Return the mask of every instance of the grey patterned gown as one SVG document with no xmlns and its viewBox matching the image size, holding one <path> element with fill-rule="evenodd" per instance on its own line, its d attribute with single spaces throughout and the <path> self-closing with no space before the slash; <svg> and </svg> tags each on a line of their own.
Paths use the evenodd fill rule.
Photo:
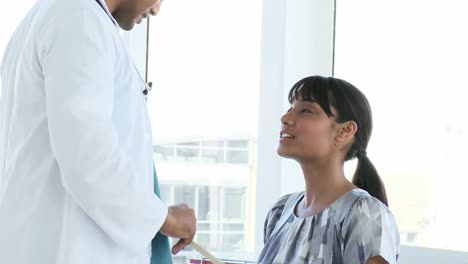
<svg viewBox="0 0 468 264">
<path fill-rule="evenodd" d="M 299 218 L 294 213 L 295 206 L 304 196 L 304 192 L 295 193 L 282 197 L 270 211 L 265 222 L 264 239 L 265 245 L 257 263 L 266 264 L 289 263 L 320 264 L 364 264 L 370 257 L 381 256 L 390 264 L 396 263 L 399 255 L 399 234 L 395 219 L 390 211 L 385 205 L 362 189 L 353 189 L 342 196 L 322 212 L 308 218 Z"/>
</svg>

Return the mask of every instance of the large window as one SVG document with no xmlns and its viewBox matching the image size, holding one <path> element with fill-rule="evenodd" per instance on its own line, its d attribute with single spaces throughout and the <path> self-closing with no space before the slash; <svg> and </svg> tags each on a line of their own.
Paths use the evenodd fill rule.
<svg viewBox="0 0 468 264">
<path fill-rule="evenodd" d="M 276 154 L 280 116 L 287 107 L 286 94 L 292 84 L 304 76 L 316 74 L 331 75 L 333 67 L 335 76 L 349 81 L 365 92 L 373 106 L 374 130 L 368 153 L 386 183 L 392 210 L 398 222 L 403 246 L 400 263 L 449 263 L 465 263 L 448 259 L 466 260 L 468 253 L 467 232 L 464 223 L 468 217 L 463 195 L 468 192 L 468 176 L 464 166 L 468 144 L 463 90 L 468 88 L 463 78 L 468 69 L 468 35 L 466 31 L 468 7 L 466 1 L 448 0 L 412 0 L 406 1 L 336 0 L 336 24 L 333 15 L 333 1 L 269 1 L 253 0 L 245 2 L 222 0 L 193 1 L 187 0 L 164 1 L 160 14 L 151 20 L 148 33 L 146 26 L 141 25 L 123 35 L 138 68 L 153 85 L 148 104 L 153 131 L 154 158 L 160 179 L 162 199 L 168 204 L 186 203 L 195 209 L 198 219 L 198 232 L 195 240 L 219 257 L 245 258 L 248 252 L 262 248 L 263 221 L 268 209 L 281 195 L 304 189 L 300 169 L 295 162 L 278 158 Z M 14 29 L 34 0 L 0 3 L 0 57 Z M 411 250 L 417 247 L 423 249 L 410 258 Z M 188 248 L 183 254 L 200 258 Z M 333 25 L 337 29 L 333 40 Z M 148 39 L 148 54 L 144 48 Z"/>
<path fill-rule="evenodd" d="M 250 232 L 255 223 L 255 199 L 256 159 L 260 62 L 261 0 L 249 1 L 248 5 L 226 0 L 193 1 L 189 0 L 165 1 L 158 16 L 150 21 L 149 32 L 147 80 L 153 83 L 153 89 L 147 101 L 153 130 L 154 157 L 162 189 L 162 199 L 168 204 L 187 203 L 194 208 L 198 219 L 198 231 L 194 240 L 220 257 L 243 256 L 243 252 L 253 251 L 254 233 Z M 195 253 L 187 249 L 185 253 L 191 256 Z"/>
<path fill-rule="evenodd" d="M 250 142 L 247 140 L 222 140 L 220 141 L 196 142 L 186 142 L 155 145 L 154 150 L 155 160 L 165 161 L 163 162 L 172 161 L 192 162 L 201 163 L 241 164 L 249 166 L 251 149 L 254 147 L 255 142 Z"/>
<path fill-rule="evenodd" d="M 364 91 L 373 107 L 374 129 L 368 153 L 382 176 L 388 190 L 390 206 L 398 222 L 403 245 L 426 247 L 468 252 L 468 229 L 464 227 L 468 218 L 464 194 L 468 193 L 468 173 L 466 169 L 468 138 L 467 112 L 464 106 L 466 99 L 465 92 L 468 88 L 465 75 L 468 70 L 468 34 L 466 34 L 468 22 L 468 4 L 464 1 L 449 0 L 445 1 L 378 1 L 338 0 L 337 5 L 336 26 L 335 75 L 351 82 Z"/>
<path fill-rule="evenodd" d="M 246 204 L 246 187 L 231 187 L 207 185 L 201 185 L 195 182 L 194 185 L 161 184 L 163 201 L 168 204 L 186 203 L 194 209 L 198 217 L 198 231 L 195 240 L 209 249 L 215 251 L 220 248 L 224 251 L 235 251 L 240 252 L 245 250 L 245 244 L 247 236 L 246 231 L 247 225 L 245 216 Z"/>
</svg>

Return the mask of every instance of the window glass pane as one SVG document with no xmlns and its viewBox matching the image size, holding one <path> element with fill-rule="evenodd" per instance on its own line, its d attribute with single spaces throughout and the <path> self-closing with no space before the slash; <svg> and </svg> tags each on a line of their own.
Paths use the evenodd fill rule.
<svg viewBox="0 0 468 264">
<path fill-rule="evenodd" d="M 224 150 L 222 149 L 202 149 L 201 159 L 206 162 L 215 163 L 224 163 Z"/>
<path fill-rule="evenodd" d="M 203 223 L 207 221 L 201 221 L 199 220 L 197 227 L 197 232 L 204 233 L 209 232 L 213 230 L 219 230 L 220 228 L 220 224 L 218 223 Z"/>
<path fill-rule="evenodd" d="M 465 78 L 468 68 L 468 36 L 465 32 L 468 24 L 468 4 L 464 1 L 449 0 L 443 1 L 383 1 L 337 0 L 335 75 L 354 84 L 366 94 L 373 108 L 374 128 L 368 151 L 368 155 L 381 175 L 386 185 L 390 207 L 398 222 L 402 244 L 468 252 L 468 229 L 464 228 L 468 214 L 464 200 L 460 195 L 468 192 L 468 174 L 465 168 L 468 144 L 468 126 L 466 121 L 466 111 L 462 108 L 466 100 L 465 92 L 468 88 Z"/>
<path fill-rule="evenodd" d="M 228 147 L 231 148 L 245 148 L 245 150 L 248 146 L 248 143 L 250 143 L 246 140 L 232 140 L 228 141 Z"/>
<path fill-rule="evenodd" d="M 160 184 L 160 192 L 161 196 L 160 196 L 162 201 L 166 204 L 173 204 L 173 202 L 171 200 L 171 192 L 172 186 L 170 185 L 164 184 Z"/>
<path fill-rule="evenodd" d="M 226 154 L 227 162 L 229 163 L 242 164 L 246 164 L 248 163 L 249 155 L 248 151 L 236 150 L 228 150 Z"/>
<path fill-rule="evenodd" d="M 244 235 L 242 234 L 225 234 L 223 237 L 223 245 L 226 250 L 231 251 L 237 251 L 241 250 L 244 246 L 243 247 L 244 241 Z"/>
<path fill-rule="evenodd" d="M 244 207 L 246 206 L 244 205 L 245 197 L 246 193 L 244 189 L 234 188 L 225 188 L 224 193 L 224 213 L 223 215 L 224 219 L 241 219 L 243 218 L 243 214 L 245 210 Z"/>
<path fill-rule="evenodd" d="M 212 221 L 219 221 L 221 194 L 219 187 L 201 186 L 200 185 L 199 190 L 198 214 L 197 216 L 199 221 L 209 220 Z"/>
<path fill-rule="evenodd" d="M 223 231 L 236 232 L 244 232 L 245 228 L 244 224 L 223 224 Z"/>
<path fill-rule="evenodd" d="M 200 142 L 186 142 L 177 144 L 179 146 L 185 146 L 198 147 L 200 146 Z"/>
<path fill-rule="evenodd" d="M 199 160 L 199 148 L 195 148 L 185 147 L 178 145 L 176 150 L 177 154 L 177 160 L 186 161 L 195 161 Z"/>
<path fill-rule="evenodd" d="M 201 142 L 201 143 L 203 147 L 216 148 L 224 149 L 225 143 L 225 141 L 224 140 L 221 140 L 217 141 L 207 141 Z"/>
<path fill-rule="evenodd" d="M 258 99 L 260 79 L 260 48 L 262 9 L 262 0 L 249 0 L 247 9 L 244 4 L 227 0 L 194 1 L 190 0 L 172 0 L 163 2 L 160 13 L 149 21 L 148 78 L 154 85 L 148 97 L 148 106 L 153 132 L 152 138 L 154 146 L 169 145 L 178 145 L 173 159 L 168 149 L 155 148 L 155 160 L 161 184 L 180 186 L 189 183 L 198 189 L 195 196 L 183 193 L 184 189 L 174 189 L 174 196 L 178 202 L 192 203 L 197 214 L 201 230 L 209 229 L 207 234 L 198 233 L 197 238 L 199 243 L 215 252 L 227 252 L 232 248 L 252 252 L 255 243 L 254 232 L 238 234 L 236 238 L 228 238 L 224 241 L 224 231 L 221 225 L 225 217 L 233 219 L 253 230 L 255 223 L 255 215 L 246 211 L 255 212 L 255 208 L 247 208 L 246 203 L 256 205 L 252 195 L 247 195 L 247 187 L 255 191 L 256 157 L 249 158 L 255 153 L 258 121 Z M 231 187 L 240 188 L 235 192 L 229 192 L 223 196 L 223 189 Z M 233 208 L 232 212 L 228 212 L 227 208 Z"/>
<path fill-rule="evenodd" d="M 212 232 L 203 233 L 201 232 L 197 233 L 197 242 L 205 247 L 209 250 L 211 250 L 219 248 L 221 246 L 220 243 L 220 236 L 219 238 L 220 233 L 211 231 Z"/>
<path fill-rule="evenodd" d="M 175 155 L 175 147 L 171 145 L 157 145 L 153 147 L 154 155 L 153 155 L 156 160 L 174 160 L 176 156 Z"/>
<path fill-rule="evenodd" d="M 196 187 L 194 186 L 182 185 L 184 186 L 174 186 L 174 204 L 179 204 L 184 203 L 188 205 L 193 208 L 195 208 L 196 196 Z"/>
</svg>

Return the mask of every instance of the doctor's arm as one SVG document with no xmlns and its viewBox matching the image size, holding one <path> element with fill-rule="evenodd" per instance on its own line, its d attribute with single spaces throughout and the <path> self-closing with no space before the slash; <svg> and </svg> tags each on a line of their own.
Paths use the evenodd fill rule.
<svg viewBox="0 0 468 264">
<path fill-rule="evenodd" d="M 166 220 L 167 208 L 149 188 L 142 188 L 138 180 L 141 175 L 135 175 L 136 170 L 127 153 L 120 148 L 118 137 L 113 125 L 112 115 L 114 102 L 114 68 L 117 52 L 110 29 L 95 15 L 77 11 L 67 17 L 65 22 L 47 28 L 38 39 L 38 45 L 45 82 L 45 93 L 51 146 L 58 164 L 64 188 L 76 204 L 118 245 L 132 252 L 142 253 L 149 245 L 154 236 Z"/>
</svg>

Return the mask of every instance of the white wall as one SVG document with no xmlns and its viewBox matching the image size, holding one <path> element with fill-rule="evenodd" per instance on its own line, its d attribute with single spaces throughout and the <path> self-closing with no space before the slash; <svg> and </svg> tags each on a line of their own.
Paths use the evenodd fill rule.
<svg viewBox="0 0 468 264">
<path fill-rule="evenodd" d="M 19 1 L 15 1 L 13 5 L 11 1 L 1 1 L 0 4 L 0 62 L 1 62 L 5 50 L 7 46 L 8 42 L 12 35 L 18 25 L 26 15 L 31 8 L 35 2 L 35 0 L 23 0 Z M 0 82 L 0 95 L 1 93 L 1 80 Z"/>
<path fill-rule="evenodd" d="M 441 264 L 445 263 L 450 264 L 468 264 L 468 252 L 460 252 L 428 248 L 403 246 L 401 249 L 401 252 L 398 264 L 417 264 L 421 263 L 428 264 Z"/>
<path fill-rule="evenodd" d="M 308 0 L 287 1 L 286 31 L 285 42 L 284 73 L 284 78 L 282 90 L 282 115 L 290 106 L 287 100 L 288 92 L 294 83 L 307 76 L 316 75 L 332 76 L 333 56 L 334 1 Z M 303 190 L 304 182 L 300 168 L 297 162 L 287 159 L 281 159 L 281 195 Z M 280 123 L 278 118 L 277 123 L 279 128 Z M 279 134 L 279 129 L 277 129 L 277 137 Z"/>
<path fill-rule="evenodd" d="M 286 23 L 286 1 L 280 0 L 264 0 L 263 4 L 261 58 L 259 117 L 258 142 L 258 164 L 256 186 L 256 193 L 255 248 L 258 252 L 263 246 L 263 226 L 265 217 L 269 209 L 278 198 L 281 191 L 281 160 L 276 154 L 276 145 L 272 142 L 278 142 L 279 132 L 279 118 L 282 112 L 281 106 L 283 101 L 282 94 L 284 75 L 284 67 Z"/>
</svg>

